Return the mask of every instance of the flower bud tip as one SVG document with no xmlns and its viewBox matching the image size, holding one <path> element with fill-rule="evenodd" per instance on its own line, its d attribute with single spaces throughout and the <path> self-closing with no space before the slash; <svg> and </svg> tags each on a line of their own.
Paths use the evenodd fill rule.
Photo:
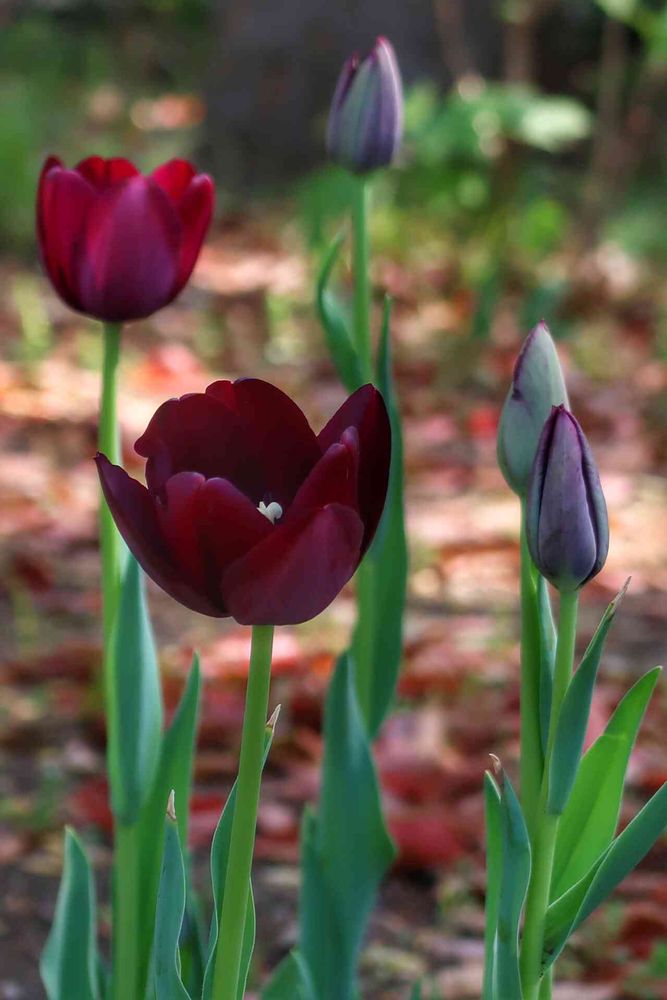
<svg viewBox="0 0 667 1000">
<path fill-rule="evenodd" d="M 169 794 L 166 812 L 168 818 L 174 822 L 176 822 L 175 801 L 175 792 L 173 788 Z"/>
</svg>

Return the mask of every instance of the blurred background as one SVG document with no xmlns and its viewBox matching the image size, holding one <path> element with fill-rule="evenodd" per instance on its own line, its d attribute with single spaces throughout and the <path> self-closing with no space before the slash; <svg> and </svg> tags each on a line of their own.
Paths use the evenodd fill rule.
<svg viewBox="0 0 667 1000">
<path fill-rule="evenodd" d="M 70 164 L 91 153 L 128 156 L 146 170 L 173 156 L 189 156 L 218 181 L 218 215 L 193 280 L 175 305 L 125 331 L 120 403 L 126 465 L 142 475 L 131 446 L 159 402 L 219 378 L 258 373 L 292 392 L 319 428 L 342 398 L 313 312 L 313 283 L 323 248 L 346 225 L 347 177 L 324 162 L 323 139 L 329 101 L 343 58 L 385 33 L 396 47 L 406 86 L 406 138 L 400 162 L 373 185 L 374 298 L 393 295 L 396 368 L 405 426 L 411 569 L 400 699 L 376 746 L 387 815 L 400 857 L 380 899 L 362 964 L 364 998 L 402 1000 L 421 975 L 441 1000 L 479 997 L 482 970 L 483 854 L 481 783 L 489 752 L 498 753 L 514 774 L 518 747 L 517 504 L 495 466 L 495 429 L 521 339 L 540 317 L 550 323 L 566 367 L 573 406 L 594 446 L 610 510 L 612 541 L 608 566 L 583 594 L 581 644 L 587 641 L 604 606 L 631 573 L 633 582 L 611 636 L 593 714 L 592 740 L 632 679 L 664 658 L 667 641 L 667 231 L 666 216 L 667 4 L 662 0 L 418 0 L 409 3 L 228 0 L 0 0 L 0 999 L 41 998 L 36 962 L 50 923 L 60 869 L 63 822 L 81 828 L 94 856 L 102 900 L 108 900 L 109 836 L 101 702 L 95 448 L 101 342 L 96 325 L 64 308 L 40 274 L 33 233 L 35 185 L 44 156 L 53 151 Z M 334 653 L 345 647 L 354 612 L 350 590 L 315 624 L 278 631 L 272 700 L 284 706 L 264 784 L 258 837 L 256 987 L 294 941 L 299 823 L 303 802 L 317 795 L 321 705 Z M 208 842 L 236 769 L 248 648 L 248 630 L 192 615 L 151 587 L 167 704 L 175 705 L 194 647 L 200 649 L 206 681 L 192 830 L 195 865 L 205 901 Z M 667 844 L 663 841 L 607 907 L 584 927 L 562 960 L 559 998 L 657 1000 L 667 996 Z M 658 691 L 631 766 L 628 815 L 667 778 L 667 695 Z M 345 265 L 336 278 L 344 294 L 351 280 Z M 108 909 L 103 909 L 101 935 L 108 940 Z"/>
</svg>

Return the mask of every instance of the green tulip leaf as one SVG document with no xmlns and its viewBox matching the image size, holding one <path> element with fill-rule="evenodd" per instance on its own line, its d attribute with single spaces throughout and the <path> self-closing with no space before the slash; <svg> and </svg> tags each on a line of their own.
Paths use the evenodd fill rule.
<svg viewBox="0 0 667 1000">
<path fill-rule="evenodd" d="M 220 922 L 229 855 L 237 789 L 237 782 L 235 782 L 226 802 L 214 834 L 211 850 L 210 864 L 213 899 L 213 910 L 210 928 L 207 960 L 202 991 L 202 1000 L 212 1000 L 213 983 L 216 954 L 221 932 Z M 251 883 L 248 884 L 248 901 L 241 957 L 238 990 L 238 1000 L 243 1000 L 255 939 L 255 909 Z M 262 767 L 265 765 L 274 735 L 277 712 L 267 723 L 265 731 Z"/>
<path fill-rule="evenodd" d="M 485 912 L 485 952 L 483 993 L 482 1000 L 495 1000 L 494 976 L 495 952 L 499 904 L 503 866 L 503 816 L 502 797 L 495 780 L 490 772 L 486 772 L 484 778 L 485 819 L 486 839 L 486 889 Z"/>
<path fill-rule="evenodd" d="M 368 738 L 357 700 L 349 654 L 339 658 L 329 689 L 324 712 L 324 755 L 318 815 L 309 810 L 304 820 L 302 893 L 300 911 L 300 949 L 311 973 L 318 1000 L 354 1000 L 357 959 L 368 919 L 381 881 L 394 859 L 395 852 L 382 818 L 378 782 Z"/>
<path fill-rule="evenodd" d="M 385 508 L 374 540 L 357 574 L 358 600 L 358 620 L 353 640 L 353 653 L 359 702 L 371 739 L 375 736 L 393 702 L 402 656 L 402 626 L 406 592 L 408 558 L 404 518 L 403 475 L 403 449 L 400 417 L 392 377 L 390 330 L 390 301 L 386 299 L 377 362 L 377 384 L 386 403 L 390 419 L 392 435 L 390 477 Z"/>
<path fill-rule="evenodd" d="M 529 883 L 531 866 L 531 853 L 528 833 L 520 805 L 509 778 L 504 773 L 501 803 L 502 868 L 498 908 L 495 965 L 495 985 L 497 998 L 522 998 L 519 964 L 519 925 Z"/>
<path fill-rule="evenodd" d="M 640 678 L 626 694 L 617 707 L 603 733 L 587 752 L 581 761 L 573 789 L 559 825 L 555 854 L 551 898 L 556 900 L 582 879 L 611 843 L 617 827 L 627 766 L 645 712 L 661 671 L 656 667 Z"/>
<path fill-rule="evenodd" d="M 589 882 L 575 916 L 570 919 L 571 907 L 567 912 L 568 920 L 563 923 L 564 908 L 559 899 L 549 907 L 545 932 L 545 948 L 542 962 L 548 968 L 560 954 L 569 937 L 581 924 L 614 890 L 623 880 L 638 865 L 664 832 L 667 825 L 667 783 L 665 783 L 613 842 L 604 855 L 594 866 L 595 870 L 589 881 L 588 875 L 584 880 Z"/>
<path fill-rule="evenodd" d="M 57 899 L 53 924 L 41 957 L 40 970 L 48 1000 L 62 1000 L 75 997 L 79 1000 L 100 1000 L 95 937 L 96 933 L 96 909 L 94 881 L 85 849 L 72 829 L 66 828 L 65 835 L 64 867 Z"/>
<path fill-rule="evenodd" d="M 303 957 L 298 950 L 292 950 L 280 964 L 273 975 L 270 982 L 262 989 L 261 1000 L 316 1000 L 315 994 L 310 973 Z"/>
<path fill-rule="evenodd" d="M 177 822 L 180 844 L 188 843 L 188 818 L 200 691 L 200 672 L 198 659 L 195 655 L 181 700 L 168 730 L 163 734 L 159 759 L 151 793 L 141 812 L 136 825 L 137 855 L 135 895 L 138 912 L 137 925 L 140 936 L 139 953 L 142 957 L 139 979 L 140 984 L 148 982 L 149 968 L 148 959 L 153 938 L 157 896 L 160 879 L 165 824 L 164 820 L 165 804 L 172 789 L 179 804 Z"/>
<path fill-rule="evenodd" d="M 564 811 L 575 781 L 581 753 L 584 743 L 592 701 L 593 692 L 604 644 L 618 607 L 627 589 L 629 579 L 614 600 L 609 604 L 577 670 L 571 680 L 566 692 L 558 719 L 549 777 L 549 789 L 548 808 L 551 815 L 560 815 Z"/>
<path fill-rule="evenodd" d="M 348 392 L 353 392 L 364 383 L 362 368 L 349 329 L 349 321 L 339 301 L 329 286 L 331 275 L 340 254 L 343 238 L 339 236 L 333 241 L 326 254 L 318 277 L 316 289 L 316 301 L 318 314 L 324 330 L 328 350 L 341 380 Z"/>
<path fill-rule="evenodd" d="M 190 1000 L 190 995 L 182 982 L 180 966 L 179 941 L 185 910 L 186 891 L 185 872 L 177 825 L 173 811 L 176 800 L 171 796 L 165 824 L 163 859 L 157 901 L 153 955 L 153 993 L 155 1000 Z"/>
<path fill-rule="evenodd" d="M 142 806 L 150 793 L 159 757 L 163 714 L 160 681 L 154 638 L 146 605 L 142 573 L 135 559 L 129 556 L 122 585 L 117 618 L 112 638 L 113 686 L 108 699 L 109 744 L 108 763 L 112 807 L 116 820 L 125 825 L 131 825 L 136 821 Z"/>
</svg>

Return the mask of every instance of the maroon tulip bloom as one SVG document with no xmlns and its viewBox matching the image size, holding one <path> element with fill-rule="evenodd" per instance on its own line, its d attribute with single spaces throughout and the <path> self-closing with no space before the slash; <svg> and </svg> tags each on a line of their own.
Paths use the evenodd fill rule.
<svg viewBox="0 0 667 1000">
<path fill-rule="evenodd" d="M 192 272 L 211 219 L 214 199 L 214 186 L 209 176 L 197 173 L 185 160 L 172 160 L 145 177 L 127 159 L 92 157 L 67 170 L 56 157 L 48 157 L 41 172 L 37 200 L 37 234 L 44 267 L 57 293 L 71 308 L 106 322 L 119 323 L 147 317 L 172 301 L 185 285 Z"/>
<path fill-rule="evenodd" d="M 384 506 L 390 462 L 390 426 L 384 402 L 377 389 L 367 384 L 350 396 L 317 436 L 298 406 L 278 388 L 258 379 L 214 382 L 206 391 L 167 401 L 160 406 L 134 448 L 146 459 L 146 488 L 100 454 L 96 457 L 103 491 L 119 531 L 143 568 L 162 588 L 188 608 L 216 617 L 231 615 L 241 624 L 294 624 L 309 620 L 326 608 L 352 576 L 375 533 Z"/>
</svg>

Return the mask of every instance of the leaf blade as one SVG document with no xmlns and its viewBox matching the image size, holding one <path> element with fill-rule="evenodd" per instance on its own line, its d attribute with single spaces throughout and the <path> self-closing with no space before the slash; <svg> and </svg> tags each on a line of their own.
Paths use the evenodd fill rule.
<svg viewBox="0 0 667 1000">
<path fill-rule="evenodd" d="M 53 924 L 40 960 L 40 972 L 49 1000 L 60 1000 L 64 997 L 76 997 L 82 1000 L 99 1000 L 95 935 L 96 910 L 94 881 L 85 849 L 74 831 L 68 827 L 65 831 L 64 867 L 58 894 Z"/>
</svg>

